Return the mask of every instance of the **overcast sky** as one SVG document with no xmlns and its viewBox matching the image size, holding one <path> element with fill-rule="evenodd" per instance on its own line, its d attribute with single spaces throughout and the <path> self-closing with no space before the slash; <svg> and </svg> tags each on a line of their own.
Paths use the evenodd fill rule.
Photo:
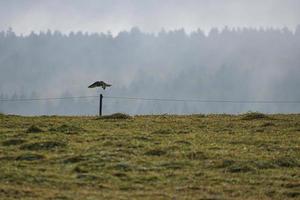
<svg viewBox="0 0 300 200">
<path fill-rule="evenodd" d="M 172 29 L 184 28 L 187 32 L 200 28 L 207 31 L 212 27 L 223 27 L 226 25 L 230 27 L 282 27 L 286 26 L 291 29 L 295 28 L 297 24 L 300 24 L 300 0 L 0 0 L 0 30 L 5 30 L 11 26 L 15 32 L 27 34 L 32 30 L 37 31 L 50 29 L 53 30 L 59 30 L 66 33 L 71 31 L 104 32 L 110 31 L 115 34 L 123 30 L 128 30 L 137 25 L 142 31 L 149 32 L 157 32 L 164 28 L 167 30 Z"/>
</svg>

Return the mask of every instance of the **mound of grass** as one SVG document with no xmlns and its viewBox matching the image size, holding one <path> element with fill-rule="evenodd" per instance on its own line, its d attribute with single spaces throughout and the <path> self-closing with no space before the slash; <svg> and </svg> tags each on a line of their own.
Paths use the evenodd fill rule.
<svg viewBox="0 0 300 200">
<path fill-rule="evenodd" d="M 300 162 L 297 160 L 293 158 L 289 157 L 283 157 L 279 158 L 275 160 L 274 161 L 273 163 L 278 166 L 281 167 L 300 167 Z"/>
<path fill-rule="evenodd" d="M 191 133 L 191 130 L 180 130 L 175 133 L 179 134 L 187 134 Z"/>
<path fill-rule="evenodd" d="M 85 131 L 83 128 L 72 125 L 64 124 L 60 126 L 55 128 L 53 127 L 49 129 L 49 131 L 54 132 L 60 132 L 68 134 L 73 134 Z"/>
<path fill-rule="evenodd" d="M 270 117 L 262 113 L 256 112 L 248 112 L 250 113 L 243 114 L 241 117 L 242 120 L 253 120 L 266 119 L 270 119 Z"/>
<path fill-rule="evenodd" d="M 175 170 L 182 169 L 188 165 L 190 164 L 186 162 L 170 161 L 172 162 L 167 162 L 160 164 L 160 167 L 164 168 L 169 169 Z"/>
<path fill-rule="evenodd" d="M 227 172 L 235 173 L 250 172 L 257 170 L 264 169 L 286 168 L 300 167 L 300 162 L 297 160 L 293 158 L 287 157 L 283 157 L 273 160 L 266 160 L 246 161 L 239 161 L 227 160 L 223 160 L 221 164 L 217 165 L 217 168 L 224 168 L 224 171 Z"/>
<path fill-rule="evenodd" d="M 253 172 L 257 170 L 252 166 L 247 163 L 240 162 L 242 163 L 236 163 L 230 166 L 226 169 L 225 170 L 226 172 L 235 173 L 240 173 Z"/>
<path fill-rule="evenodd" d="M 33 154 L 27 153 L 29 154 L 24 154 L 17 157 L 16 160 L 23 161 L 32 161 L 45 159 L 45 156 L 37 154 Z"/>
<path fill-rule="evenodd" d="M 13 187 L 7 187 L 9 188 L 4 187 L 3 190 L 1 187 L 0 192 L 0 199 L 37 199 L 38 197 L 35 193 L 28 189 L 21 189 Z"/>
<path fill-rule="evenodd" d="M 190 116 L 197 118 L 205 118 L 207 116 L 204 114 L 193 114 Z"/>
<path fill-rule="evenodd" d="M 81 162 L 86 160 L 86 158 L 82 156 L 78 155 L 80 156 L 76 156 L 70 157 L 64 160 L 64 163 L 76 163 Z"/>
<path fill-rule="evenodd" d="M 293 192 L 284 192 L 284 196 L 285 195 L 290 198 L 296 198 L 300 197 L 300 192 L 296 191 L 291 191 Z"/>
<path fill-rule="evenodd" d="M 42 129 L 35 125 L 31 125 L 26 131 L 26 133 L 37 133 L 44 132 Z"/>
<path fill-rule="evenodd" d="M 9 139 L 11 140 L 7 140 L 3 142 L 2 141 L 3 146 L 4 146 L 19 145 L 25 143 L 23 142 L 27 142 L 25 140 L 21 139 Z"/>
<path fill-rule="evenodd" d="M 126 172 L 115 172 L 117 173 L 112 173 L 112 176 L 114 176 L 123 181 L 127 181 L 131 179 L 130 176 L 127 175 Z"/>
<path fill-rule="evenodd" d="M 260 126 L 263 127 L 268 127 L 275 126 L 275 124 L 271 122 L 267 122 L 265 123 L 264 123 Z"/>
<path fill-rule="evenodd" d="M 1 156 L 0 159 L 0 161 L 14 161 L 15 159 L 15 157 L 13 156 Z"/>
<path fill-rule="evenodd" d="M 89 171 L 85 168 L 82 166 L 76 166 L 73 170 L 74 172 L 79 173 L 88 173 Z"/>
<path fill-rule="evenodd" d="M 276 166 L 273 161 L 266 161 L 260 160 L 262 161 L 255 161 L 254 164 L 257 169 L 272 169 L 276 168 Z"/>
<path fill-rule="evenodd" d="M 300 182 L 292 182 L 288 183 L 282 183 L 281 186 L 287 188 L 300 188 Z"/>
<path fill-rule="evenodd" d="M 99 119 L 131 119 L 132 117 L 130 115 L 122 113 L 114 113 L 114 114 L 103 116 L 96 118 Z"/>
<path fill-rule="evenodd" d="M 203 152 L 197 151 L 195 152 L 191 152 L 187 154 L 186 155 L 187 158 L 191 160 L 203 160 L 208 158 Z"/>
<path fill-rule="evenodd" d="M 159 134 L 163 135 L 172 134 L 173 130 L 171 129 L 158 129 L 160 130 L 153 131 L 152 134 Z"/>
<path fill-rule="evenodd" d="M 144 141 L 149 141 L 153 140 L 149 137 L 145 136 L 138 136 L 134 137 L 134 139 Z"/>
<path fill-rule="evenodd" d="M 183 140 L 179 140 L 174 142 L 176 144 L 189 146 L 193 144 L 192 143 L 188 141 Z"/>
<path fill-rule="evenodd" d="M 220 161 L 216 166 L 216 168 L 225 168 L 230 166 L 234 164 L 236 162 L 234 160 L 230 160 L 224 159 L 226 160 L 222 160 L 220 164 Z"/>
<path fill-rule="evenodd" d="M 215 167 L 219 168 L 223 168 L 224 170 L 224 172 L 237 173 L 241 173 L 252 172 L 256 170 L 256 169 L 252 164 L 251 162 L 242 161 L 238 161 L 230 160 L 224 159 L 226 160 L 222 160 L 221 164 L 219 164 Z"/>
<path fill-rule="evenodd" d="M 131 171 L 132 170 L 132 166 L 130 164 L 124 163 L 118 163 L 114 165 L 110 168 L 112 169 L 120 171 Z"/>
<path fill-rule="evenodd" d="M 66 144 L 62 142 L 50 141 L 46 141 L 48 142 L 39 142 L 27 144 L 25 144 L 20 147 L 21 150 L 32 150 L 36 151 L 43 150 L 50 150 L 58 148 L 61 148 L 66 146 Z"/>
<path fill-rule="evenodd" d="M 161 156 L 166 154 L 167 152 L 165 150 L 159 149 L 152 149 L 154 150 L 150 150 L 145 153 L 145 155 L 152 156 Z"/>
<path fill-rule="evenodd" d="M 98 179 L 100 178 L 94 175 L 86 174 L 78 174 L 76 178 L 84 181 L 94 181 Z"/>
</svg>

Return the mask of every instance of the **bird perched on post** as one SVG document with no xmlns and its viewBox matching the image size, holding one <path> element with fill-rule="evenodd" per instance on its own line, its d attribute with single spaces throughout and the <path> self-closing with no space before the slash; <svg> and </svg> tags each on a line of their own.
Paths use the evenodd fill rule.
<svg viewBox="0 0 300 200">
<path fill-rule="evenodd" d="M 108 87 L 113 86 L 110 84 L 108 84 L 103 81 L 96 81 L 96 82 L 92 84 L 89 86 L 87 87 L 89 88 L 102 87 L 105 91 L 106 87 Z"/>
</svg>

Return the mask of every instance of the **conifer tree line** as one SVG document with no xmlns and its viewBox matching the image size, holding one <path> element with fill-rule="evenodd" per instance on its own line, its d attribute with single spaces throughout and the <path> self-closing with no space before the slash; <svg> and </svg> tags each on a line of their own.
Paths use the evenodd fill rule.
<svg viewBox="0 0 300 200">
<path fill-rule="evenodd" d="M 162 29 L 159 33 L 146 33 L 135 27 L 128 31 L 123 31 L 114 36 L 110 32 L 104 33 L 88 33 L 79 31 L 66 34 L 58 31 L 34 32 L 28 35 L 17 34 L 11 29 L 0 31 L 0 99 L 76 96 L 93 95 L 98 95 L 101 91 L 88 89 L 88 85 L 97 80 L 104 80 L 114 85 L 104 92 L 104 96 L 119 96 L 157 98 L 242 100 L 300 100 L 300 25 L 292 31 L 286 28 L 279 29 L 271 28 L 232 28 L 212 29 L 206 34 L 201 29 L 188 33 L 183 29 L 166 31 Z M 234 113 L 250 111 L 275 112 L 300 112 L 300 104 L 228 104 L 224 103 L 152 102 L 106 99 L 104 109 L 107 113 L 124 112 L 131 114 L 171 113 L 184 114 L 203 112 L 204 113 Z M 24 102 L 0 102 L 0 112 L 20 114 L 96 114 L 98 99 L 73 99 L 67 100 Z"/>
</svg>

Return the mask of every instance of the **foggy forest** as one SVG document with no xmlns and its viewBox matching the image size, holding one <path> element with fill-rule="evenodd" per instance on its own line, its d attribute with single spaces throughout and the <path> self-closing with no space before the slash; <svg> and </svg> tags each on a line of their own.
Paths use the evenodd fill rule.
<svg viewBox="0 0 300 200">
<path fill-rule="evenodd" d="M 300 104 L 292 103 L 251 103 L 209 102 L 210 100 L 249 101 L 300 101 L 300 96 L 300 24 L 294 31 L 287 28 L 233 28 L 225 27 L 221 29 L 213 28 L 207 33 L 199 29 L 188 34 L 184 29 L 171 30 L 167 31 L 163 29 L 157 33 L 142 32 L 137 26 L 128 31 L 123 31 L 114 36 L 111 32 L 99 33 L 71 32 L 67 34 L 57 31 L 33 32 L 27 35 L 17 34 L 11 29 L 0 31 L 0 99 L 35 99 L 39 98 L 93 96 L 90 98 L 78 98 L 37 101 L 0 101 L 0 112 L 6 113 L 28 115 L 95 115 L 98 111 L 99 94 L 103 92 L 104 98 L 103 113 L 124 112 L 130 114 L 159 114 L 170 113 L 181 114 L 204 113 L 238 113 L 250 111 L 256 111 L 270 113 L 293 113 L 300 112 Z M 177 101 L 171 102 L 107 98 L 105 97 L 126 97 L 185 99 L 207 100 L 208 102 Z M 98 80 L 103 80 L 113 85 L 104 91 L 100 89 L 89 89 L 88 85 Z"/>
</svg>

